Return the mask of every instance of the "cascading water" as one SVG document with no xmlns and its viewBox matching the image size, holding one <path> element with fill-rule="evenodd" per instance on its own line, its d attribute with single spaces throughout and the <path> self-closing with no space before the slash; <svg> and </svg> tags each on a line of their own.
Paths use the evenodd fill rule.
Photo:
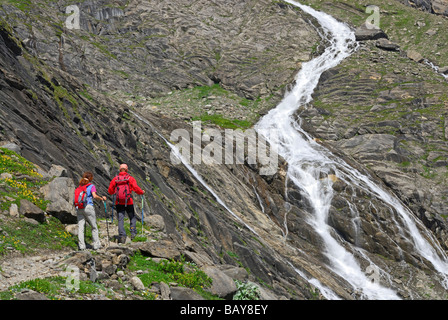
<svg viewBox="0 0 448 320">
<path fill-rule="evenodd" d="M 312 100 L 311 96 L 323 72 L 334 67 L 351 54 L 357 47 L 353 32 L 347 26 L 328 15 L 291 0 L 284 1 L 298 7 L 318 20 L 323 30 L 322 36 L 331 43 L 322 55 L 302 65 L 302 70 L 296 75 L 296 84 L 292 90 L 286 94 L 282 102 L 259 121 L 255 127 L 288 163 L 288 179 L 298 187 L 313 207 L 313 216 L 309 223 L 324 241 L 326 254 L 330 262 L 329 268 L 353 286 L 354 291 L 361 293 L 361 298 L 372 299 L 399 299 L 393 290 L 383 287 L 365 275 L 355 257 L 360 257 L 366 261 L 371 262 L 363 250 L 355 245 L 349 251 L 332 236 L 331 227 L 326 223 L 333 195 L 332 181 L 321 177 L 331 173 L 348 184 L 360 188 L 395 209 L 411 237 L 417 252 L 433 264 L 436 270 L 446 277 L 448 273 L 447 258 L 429 231 L 423 235 L 425 227 L 417 228 L 420 223 L 400 201 L 377 185 L 373 181 L 350 166 L 317 143 L 300 127 L 299 122 L 294 120 L 293 115 L 300 106 L 304 106 Z M 247 224 L 227 206 L 191 165 L 182 156 L 177 147 L 169 142 L 145 119 L 133 112 L 135 116 L 150 126 L 168 145 L 185 166 L 225 209 L 241 222 L 252 232 L 257 235 L 256 231 Z M 304 279 L 318 288 L 327 299 L 340 299 L 337 295 L 314 278 L 310 278 L 288 261 L 284 260 Z M 355 206 L 348 202 L 347 204 L 354 219 L 354 229 L 357 230 L 356 222 L 359 217 Z M 288 230 L 286 221 L 290 206 L 287 202 L 284 237 L 286 242 Z M 387 278 L 391 278 L 385 271 L 371 263 L 372 269 L 380 270 Z M 261 201 L 260 206 L 264 209 Z"/>
<path fill-rule="evenodd" d="M 351 54 L 356 48 L 355 36 L 349 27 L 330 16 L 291 0 L 285 1 L 298 7 L 318 20 L 330 45 L 322 55 L 304 64 L 296 77 L 296 83 L 293 89 L 287 93 L 281 103 L 267 114 L 256 124 L 255 129 L 266 138 L 269 142 L 288 163 L 288 177 L 302 192 L 311 204 L 314 211 L 310 223 L 323 240 L 325 244 L 325 253 L 329 259 L 332 270 L 351 284 L 356 291 L 361 292 L 361 297 L 369 299 L 399 299 L 395 292 L 372 281 L 362 270 L 353 253 L 349 252 L 332 236 L 331 227 L 326 223 L 333 194 L 333 190 L 330 179 L 321 179 L 321 177 L 333 173 L 339 178 L 362 189 L 376 197 L 396 210 L 406 226 L 418 253 L 432 263 L 437 270 L 446 278 L 448 274 L 448 267 L 445 255 L 429 232 L 424 236 L 431 240 L 432 245 L 421 235 L 417 226 L 418 222 L 409 211 L 398 200 L 375 184 L 366 176 L 353 169 L 341 160 L 335 157 L 309 136 L 294 119 L 293 115 L 300 106 L 304 106 L 312 100 L 311 96 L 323 72 L 334 67 Z M 352 252 L 362 252 L 356 246 Z"/>
</svg>

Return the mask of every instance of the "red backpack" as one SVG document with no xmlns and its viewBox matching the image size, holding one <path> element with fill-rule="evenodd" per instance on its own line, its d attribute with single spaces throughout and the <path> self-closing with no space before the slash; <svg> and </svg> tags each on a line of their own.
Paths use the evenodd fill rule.
<svg viewBox="0 0 448 320">
<path fill-rule="evenodd" d="M 87 187 L 92 184 L 90 183 L 87 184 L 82 186 L 78 186 L 75 190 L 74 195 L 74 205 L 76 209 L 83 209 L 86 207 L 87 203 Z"/>
<path fill-rule="evenodd" d="M 120 175 L 116 177 L 115 182 L 115 188 L 116 186 L 115 195 L 116 199 L 115 203 L 126 206 L 128 202 L 132 197 L 132 193 L 130 189 L 130 182 L 129 184 L 130 175 L 126 174 L 128 175 L 120 176 Z"/>
</svg>

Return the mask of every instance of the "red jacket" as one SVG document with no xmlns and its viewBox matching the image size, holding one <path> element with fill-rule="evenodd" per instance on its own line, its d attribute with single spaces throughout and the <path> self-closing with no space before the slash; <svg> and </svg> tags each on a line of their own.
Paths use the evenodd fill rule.
<svg viewBox="0 0 448 320">
<path fill-rule="evenodd" d="M 119 176 L 122 176 L 129 175 L 129 187 L 131 192 L 133 191 L 140 195 L 144 194 L 144 192 L 137 184 L 136 180 L 126 172 L 121 172 L 120 171 Z M 119 177 L 117 176 L 115 177 L 114 177 L 110 183 L 108 190 L 108 193 L 112 195 L 115 194 L 116 190 L 116 185 L 115 180 Z M 128 200 L 127 204 L 131 205 L 134 203 L 133 202 L 132 198 Z M 118 203 L 117 199 L 115 204 L 119 204 Z"/>
</svg>

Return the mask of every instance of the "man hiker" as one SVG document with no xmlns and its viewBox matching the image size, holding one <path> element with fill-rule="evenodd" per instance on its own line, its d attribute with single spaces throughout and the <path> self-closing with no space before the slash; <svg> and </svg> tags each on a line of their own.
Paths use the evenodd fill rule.
<svg viewBox="0 0 448 320">
<path fill-rule="evenodd" d="M 137 235 L 136 222 L 136 216 L 134 210 L 132 195 L 132 192 L 142 195 L 146 192 L 137 185 L 135 178 L 128 174 L 128 166 L 125 164 L 121 164 L 119 168 L 119 175 L 113 178 L 108 189 L 109 194 L 114 195 L 114 203 L 118 216 L 118 243 L 125 243 L 127 235 L 124 226 L 125 213 L 127 214 L 130 220 L 130 226 L 131 240 Z"/>
<path fill-rule="evenodd" d="M 75 206 L 77 210 L 78 230 L 78 242 L 79 250 L 85 250 L 86 246 L 84 237 L 85 225 L 86 221 L 89 223 L 92 229 L 93 245 L 93 250 L 98 250 L 101 246 L 99 238 L 98 227 L 96 221 L 96 215 L 93 200 L 94 199 L 105 201 L 108 199 L 104 196 L 102 197 L 97 194 L 96 186 L 92 184 L 93 176 L 92 172 L 84 172 L 82 178 L 79 183 L 79 187 L 75 191 Z"/>
</svg>

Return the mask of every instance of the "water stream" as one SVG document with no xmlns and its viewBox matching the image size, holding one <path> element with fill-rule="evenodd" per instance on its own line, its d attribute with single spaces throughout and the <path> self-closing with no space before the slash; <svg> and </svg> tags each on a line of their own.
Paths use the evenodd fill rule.
<svg viewBox="0 0 448 320">
<path fill-rule="evenodd" d="M 304 64 L 296 77 L 296 83 L 293 89 L 287 93 L 281 103 L 258 122 L 254 128 L 275 146 L 281 156 L 285 158 L 288 164 L 288 177 L 302 192 L 311 203 L 314 211 L 309 223 L 322 238 L 325 244 L 325 252 L 330 261 L 332 270 L 349 282 L 355 290 L 361 292 L 361 297 L 368 299 L 398 299 L 397 295 L 393 290 L 380 286 L 378 282 L 372 282 L 363 270 L 353 254 L 344 248 L 338 240 L 332 235 L 331 228 L 327 223 L 328 214 L 333 194 L 332 183 L 331 179 L 321 179 L 321 177 L 333 173 L 339 178 L 366 191 L 396 210 L 407 229 L 418 253 L 432 263 L 437 271 L 446 277 L 448 273 L 448 266 L 444 252 L 439 248 L 436 240 L 427 232 L 424 237 L 417 227 L 420 222 L 415 219 L 410 211 L 401 204 L 395 197 L 378 186 L 368 177 L 362 174 L 334 156 L 327 150 L 313 140 L 300 126 L 300 120 L 295 119 L 294 114 L 300 106 L 304 106 L 312 100 L 312 94 L 323 72 L 334 67 L 351 54 L 357 47 L 354 34 L 349 27 L 330 16 L 294 1 L 286 0 L 286 2 L 298 7 L 318 20 L 323 30 L 323 34 L 330 44 L 322 55 Z"/>
<path fill-rule="evenodd" d="M 353 289 L 362 299 L 400 299 L 393 290 L 382 286 L 367 276 L 366 271 L 360 268 L 359 257 L 369 261 L 362 249 L 353 245 L 350 252 L 333 235 L 327 221 L 330 206 L 333 195 L 332 180 L 320 178 L 331 173 L 348 183 L 364 190 L 397 211 L 402 224 L 408 231 L 418 253 L 432 263 L 437 271 L 446 277 L 448 273 L 447 258 L 429 231 L 423 227 L 417 228 L 421 223 L 398 199 L 378 186 L 368 177 L 354 169 L 316 142 L 300 126 L 300 121 L 294 115 L 298 108 L 307 105 L 312 99 L 312 94 L 323 72 L 336 66 L 355 51 L 357 47 L 354 34 L 349 27 L 326 14 L 291 0 L 285 1 L 297 7 L 316 18 L 322 27 L 321 34 L 330 44 L 322 55 L 304 64 L 295 79 L 295 86 L 285 96 L 278 106 L 273 109 L 258 122 L 255 127 L 288 163 L 287 178 L 295 184 L 312 205 L 313 211 L 309 223 L 323 240 L 325 246 L 324 251 L 330 262 L 329 268 L 352 285 Z M 132 113 L 151 127 L 163 139 L 191 173 L 198 179 L 223 207 L 252 232 L 257 235 L 256 231 L 248 225 L 232 211 L 191 165 L 182 156 L 177 148 L 163 137 L 148 121 L 137 114 Z M 338 299 L 338 296 L 315 279 L 309 278 L 288 262 L 300 276 L 317 287 L 327 299 Z M 356 221 L 359 217 L 355 207 L 348 202 L 356 230 Z M 285 241 L 288 234 L 286 221 L 290 207 L 286 208 L 284 237 Z M 382 270 L 386 278 L 390 278 L 386 271 Z M 264 208 L 258 196 L 262 211 Z M 372 263 L 373 268 L 379 268 Z"/>
</svg>

